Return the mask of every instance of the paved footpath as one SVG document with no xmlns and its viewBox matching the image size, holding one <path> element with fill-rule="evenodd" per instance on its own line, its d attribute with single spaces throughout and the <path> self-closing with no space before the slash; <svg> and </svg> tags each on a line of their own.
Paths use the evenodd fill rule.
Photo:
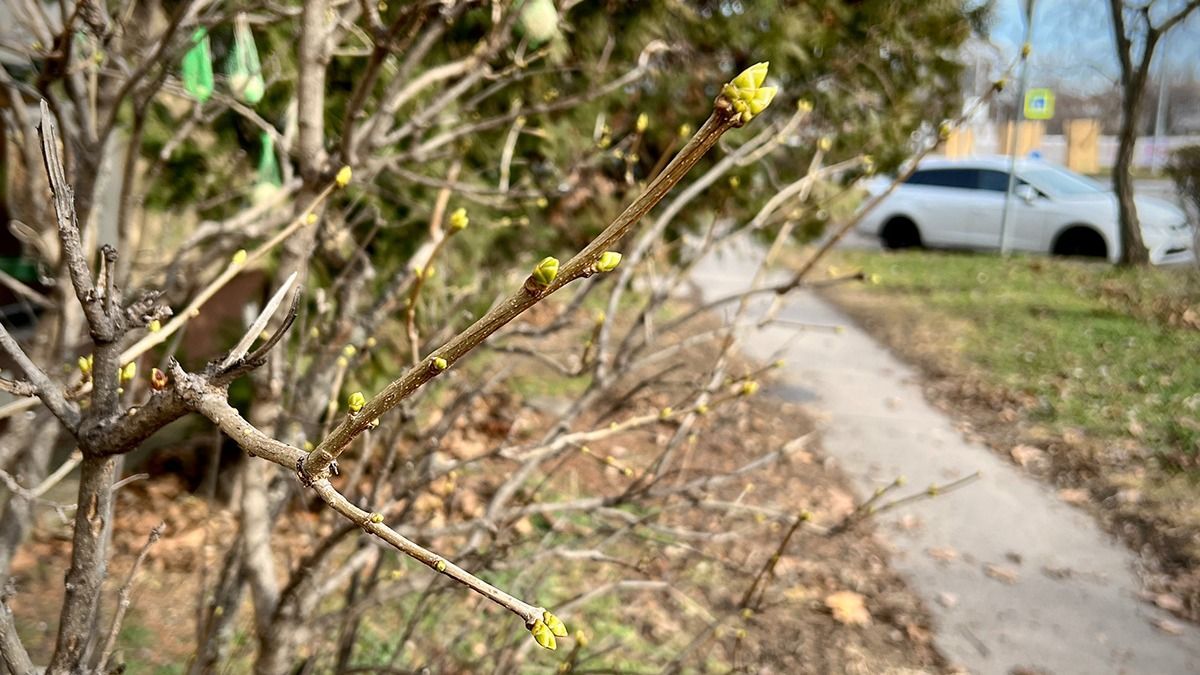
<svg viewBox="0 0 1200 675">
<path fill-rule="evenodd" d="M 743 352 L 788 362 L 773 393 L 807 404 L 818 416 L 825 453 L 837 461 L 863 497 L 903 474 L 911 491 L 981 471 L 982 479 L 958 491 L 882 515 L 879 533 L 893 549 L 892 564 L 923 598 L 935 618 L 935 643 L 950 662 L 981 674 L 1007 674 L 1019 666 L 1059 675 L 1119 673 L 1200 674 L 1200 630 L 1181 623 L 1182 635 L 1169 635 L 1150 623 L 1170 616 L 1138 598 L 1139 583 L 1133 572 L 1135 558 L 1124 546 L 1102 532 L 1087 514 L 1060 501 L 1052 490 L 996 456 L 992 450 L 964 438 L 951 419 L 925 401 L 914 370 L 899 361 L 831 305 L 810 293 L 793 294 L 778 316 L 785 321 L 846 326 L 843 332 L 805 330 L 782 321 L 750 334 L 743 343 Z M 753 272 L 751 256 L 744 251 L 706 260 L 695 277 L 706 298 L 720 297 L 745 286 Z"/>
</svg>

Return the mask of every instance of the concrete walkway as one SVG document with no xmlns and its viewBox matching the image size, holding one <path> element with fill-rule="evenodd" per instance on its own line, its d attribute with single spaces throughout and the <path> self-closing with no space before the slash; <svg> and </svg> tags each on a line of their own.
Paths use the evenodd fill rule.
<svg viewBox="0 0 1200 675">
<path fill-rule="evenodd" d="M 743 344 L 743 352 L 774 359 L 777 351 L 788 363 L 774 393 L 806 404 L 817 414 L 826 455 L 835 458 L 863 497 L 902 474 L 908 478 L 907 492 L 981 471 L 982 479 L 956 492 L 907 506 L 881 517 L 879 532 L 895 551 L 891 563 L 924 599 L 935 617 L 935 643 L 950 662 L 981 674 L 1007 674 L 1019 666 L 1057 674 L 1143 673 L 1157 675 L 1200 673 L 1200 631 L 1179 621 L 1182 635 L 1170 635 L 1151 624 L 1169 615 L 1136 598 L 1141 586 L 1133 573 L 1134 555 L 1103 533 L 1085 513 L 1060 501 L 1049 487 L 1029 477 L 985 447 L 965 439 L 951 419 L 927 403 L 917 383 L 917 375 L 826 302 L 810 294 L 796 294 L 778 316 L 786 321 L 846 326 L 843 332 L 804 330 L 782 322 L 752 333 Z M 745 249 L 705 261 L 695 278 L 706 297 L 715 298 L 745 286 L 753 272 L 753 257 Z M 761 315 L 765 302 L 752 315 Z"/>
</svg>

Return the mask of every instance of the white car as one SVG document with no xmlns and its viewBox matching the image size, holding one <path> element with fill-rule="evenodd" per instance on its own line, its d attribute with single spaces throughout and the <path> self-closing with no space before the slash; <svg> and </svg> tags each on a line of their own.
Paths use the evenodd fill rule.
<svg viewBox="0 0 1200 675">
<path fill-rule="evenodd" d="M 989 250 L 999 249 L 1010 159 L 1002 157 L 959 160 L 935 159 L 925 160 L 905 183 L 900 185 L 858 223 L 859 232 L 879 238 L 887 249 L 919 246 Z M 1108 187 L 1056 165 L 1038 160 L 1017 160 L 1015 168 L 1017 180 L 1006 237 L 1009 250 L 1105 258 L 1114 262 L 1120 258 L 1121 242 L 1116 196 Z M 1138 196 L 1135 201 L 1144 241 L 1154 265 L 1193 260 L 1193 231 L 1183 211 L 1165 200 Z M 871 191 L 877 194 L 888 183 L 876 183 Z"/>
</svg>

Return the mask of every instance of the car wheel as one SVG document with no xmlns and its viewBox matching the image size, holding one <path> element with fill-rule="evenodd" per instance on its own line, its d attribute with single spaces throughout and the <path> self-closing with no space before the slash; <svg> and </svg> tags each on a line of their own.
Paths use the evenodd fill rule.
<svg viewBox="0 0 1200 675">
<path fill-rule="evenodd" d="M 1081 257 L 1093 257 L 1106 258 L 1108 253 L 1106 243 L 1102 236 L 1094 229 L 1084 226 L 1073 226 L 1064 231 L 1056 238 L 1052 251 L 1054 255 Z"/>
<path fill-rule="evenodd" d="M 908 248 L 918 248 L 922 246 L 921 236 L 916 224 L 906 217 L 894 217 L 886 223 L 881 233 L 881 239 L 885 248 L 893 250 Z"/>
</svg>

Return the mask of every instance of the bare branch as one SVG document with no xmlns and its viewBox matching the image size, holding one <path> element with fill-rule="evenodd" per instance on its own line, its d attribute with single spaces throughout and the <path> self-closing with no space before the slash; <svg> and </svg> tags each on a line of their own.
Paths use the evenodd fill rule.
<svg viewBox="0 0 1200 675">
<path fill-rule="evenodd" d="M 161 523 L 152 529 L 145 543 L 134 560 L 125 582 L 118 592 L 118 600 L 112 623 L 97 666 L 97 671 L 101 673 L 105 672 L 115 646 L 126 613 L 131 603 L 131 592 L 136 576 L 150 549 L 159 540 L 166 523 Z"/>
<path fill-rule="evenodd" d="M 73 433 L 78 430 L 80 422 L 80 412 L 77 405 L 67 400 L 63 390 L 47 376 L 45 372 L 30 359 L 4 326 L 0 324 L 0 346 L 24 373 L 32 385 L 35 393 L 51 412 Z"/>
</svg>

